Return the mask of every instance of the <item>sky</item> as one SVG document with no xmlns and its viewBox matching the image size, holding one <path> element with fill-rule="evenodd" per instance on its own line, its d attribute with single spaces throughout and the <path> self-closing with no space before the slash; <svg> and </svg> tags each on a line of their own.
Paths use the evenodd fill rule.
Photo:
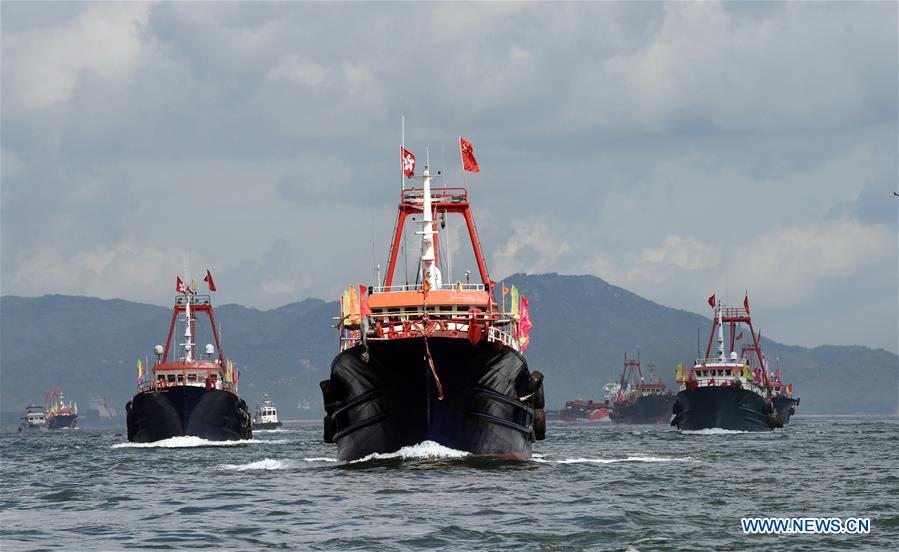
<svg viewBox="0 0 899 552">
<path fill-rule="evenodd" d="M 897 3 L 892 2 L 506 3 L 1 3 L 0 8 L 0 178 L 0 293 L 29 296 L 63 293 L 171 304 L 176 274 L 214 272 L 218 300 L 268 309 L 309 297 L 332 299 L 349 283 L 373 283 L 376 263 L 385 266 L 401 183 L 398 150 L 405 116 L 405 143 L 423 165 L 427 156 L 449 186 L 467 185 L 492 280 L 518 272 L 592 274 L 665 305 L 710 315 L 705 300 L 712 292 L 737 305 L 748 289 L 756 325 L 773 339 L 798 345 L 857 344 L 897 351 L 899 266 L 897 239 Z M 442 240 L 451 254 L 454 281 L 471 265 L 462 224 L 451 218 Z M 462 180 L 456 139 L 470 139 L 482 170 Z"/>
</svg>

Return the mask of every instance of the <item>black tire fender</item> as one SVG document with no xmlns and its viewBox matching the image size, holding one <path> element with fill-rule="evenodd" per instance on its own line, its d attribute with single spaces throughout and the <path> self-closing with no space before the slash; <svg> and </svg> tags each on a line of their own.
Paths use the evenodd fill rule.
<svg viewBox="0 0 899 552">
<path fill-rule="evenodd" d="M 335 431 L 335 424 L 333 419 L 329 413 L 324 417 L 323 424 L 323 438 L 324 442 L 329 444 L 334 442 L 333 438 Z"/>
<path fill-rule="evenodd" d="M 535 439 L 539 441 L 545 439 L 546 433 L 546 418 L 544 409 L 539 408 L 534 411 L 534 435 Z"/>
</svg>

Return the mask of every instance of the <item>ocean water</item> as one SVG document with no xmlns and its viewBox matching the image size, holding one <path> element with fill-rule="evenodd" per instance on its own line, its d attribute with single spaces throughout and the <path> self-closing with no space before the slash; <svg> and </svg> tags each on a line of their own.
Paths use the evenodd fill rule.
<svg viewBox="0 0 899 552">
<path fill-rule="evenodd" d="M 288 424 L 284 430 L 257 432 L 252 442 L 212 443 L 194 438 L 178 438 L 149 445 L 127 444 L 123 430 L 75 430 L 23 435 L 7 431 L 0 436 L 0 550 L 174 549 L 447 550 L 749 550 L 899 550 L 899 419 L 888 417 L 797 417 L 783 430 L 767 433 L 702 432 L 680 433 L 666 425 L 619 426 L 608 423 L 550 423 L 547 440 L 537 443 L 532 461 L 514 462 L 475 458 L 430 442 L 348 464 L 335 461 L 336 449 L 320 441 L 320 424 Z M 870 516 L 873 526 L 869 535 L 743 536 L 741 516 Z"/>
</svg>

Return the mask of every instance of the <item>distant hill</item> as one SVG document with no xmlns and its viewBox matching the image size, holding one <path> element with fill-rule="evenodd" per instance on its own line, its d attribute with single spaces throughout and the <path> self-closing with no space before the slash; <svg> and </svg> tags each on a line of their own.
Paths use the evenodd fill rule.
<svg viewBox="0 0 899 552">
<path fill-rule="evenodd" d="M 41 400 L 45 391 L 58 385 L 85 410 L 91 397 L 104 396 L 119 408 L 134 394 L 137 358 L 152 354 L 152 347 L 164 340 L 172 309 L 118 300 L 53 295 L 35 298 L 8 296 L 0 297 L 0 411 L 19 411 L 27 402 Z M 696 314 L 659 305 L 592 276 L 516 275 L 507 279 L 528 296 L 533 323 L 532 344 L 526 355 L 532 368 L 545 372 L 549 407 L 560 407 L 570 398 L 598 398 L 603 384 L 619 376 L 624 352 L 639 353 L 645 370 L 652 361 L 658 374 L 672 384 L 676 362 L 690 362 L 695 357 L 697 327 L 706 341 L 711 320 Z M 230 304 L 216 308 L 216 318 L 223 328 L 223 348 L 241 370 L 241 393 L 251 405 L 267 391 L 287 419 L 317 417 L 322 407 L 317 383 L 326 377 L 337 345 L 331 318 L 337 311 L 337 303 L 311 299 L 265 311 Z M 771 360 L 778 356 L 787 381 L 794 383 L 802 399 L 800 413 L 853 413 L 896 414 L 899 383 L 899 357 L 885 350 L 864 347 L 822 346 L 812 349 L 783 345 L 765 338 L 762 346 Z M 301 398 L 311 402 L 311 411 L 296 410 Z"/>
</svg>

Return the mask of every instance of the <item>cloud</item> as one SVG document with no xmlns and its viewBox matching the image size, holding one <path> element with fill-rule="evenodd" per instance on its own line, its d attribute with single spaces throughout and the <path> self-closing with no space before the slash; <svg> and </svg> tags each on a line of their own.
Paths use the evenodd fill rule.
<svg viewBox="0 0 899 552">
<path fill-rule="evenodd" d="M 90 5 L 74 19 L 55 26 L 35 28 L 13 33 L 5 39 L 5 60 L 12 65 L 4 70 L 13 81 L 13 98 L 17 105 L 27 110 L 42 110 L 68 101 L 83 75 L 88 74 L 110 83 L 129 77 L 141 54 L 141 30 L 147 23 L 149 4 L 130 2 L 128 3 Z"/>
<path fill-rule="evenodd" d="M 494 251 L 492 267 L 495 278 L 502 278 L 517 272 L 538 273 L 547 272 L 564 255 L 572 251 L 571 245 L 563 238 L 557 237 L 547 225 L 536 221 L 526 222 L 513 222 L 511 230 L 511 235 L 507 241 Z"/>
<path fill-rule="evenodd" d="M 443 184 L 468 187 L 480 237 L 494 278 L 518 271 L 592 272 L 664 303 L 695 310 L 710 288 L 755 288 L 754 304 L 783 299 L 778 277 L 796 302 L 777 312 L 785 340 L 801 335 L 798 320 L 841 320 L 827 336 L 871 323 L 863 313 L 821 301 L 823 296 L 895 295 L 896 248 L 874 249 L 896 225 L 895 202 L 884 202 L 897 180 L 896 3 L 487 3 L 458 8 L 452 4 L 191 3 L 1 3 L 2 9 L 2 155 L 0 204 L 2 293 L 110 293 L 167 304 L 169 276 L 182 268 L 182 247 L 210 263 L 224 299 L 264 308 L 311 296 L 331 298 L 349 282 L 373 283 L 377 263 L 384 267 L 396 212 L 400 116 L 406 116 L 406 146 L 446 172 Z M 475 268 L 463 227 L 453 220 L 441 244 L 452 249 L 453 278 Z M 460 133 L 473 141 L 483 172 L 461 179 L 455 141 Z M 895 346 L 896 320 L 880 320 L 864 343 Z M 127 271 L 124 258 L 145 266 L 145 258 L 162 265 L 143 280 Z M 852 249 L 845 237 L 867 242 Z M 119 286 L 127 276 L 140 285 Z M 194 217 L 185 225 L 185 205 Z"/>
<path fill-rule="evenodd" d="M 185 260 L 182 252 L 175 249 L 161 249 L 130 239 L 101 244 L 89 250 L 72 253 L 68 253 L 54 247 L 45 248 L 37 251 L 20 265 L 10 286 L 18 293 L 26 295 L 40 295 L 48 292 L 94 296 L 104 298 L 128 297 L 133 299 L 155 303 L 167 303 L 170 294 L 174 292 L 174 275 L 184 273 L 180 270 Z M 206 259 L 198 257 L 190 260 L 196 266 L 207 266 Z"/>
</svg>

